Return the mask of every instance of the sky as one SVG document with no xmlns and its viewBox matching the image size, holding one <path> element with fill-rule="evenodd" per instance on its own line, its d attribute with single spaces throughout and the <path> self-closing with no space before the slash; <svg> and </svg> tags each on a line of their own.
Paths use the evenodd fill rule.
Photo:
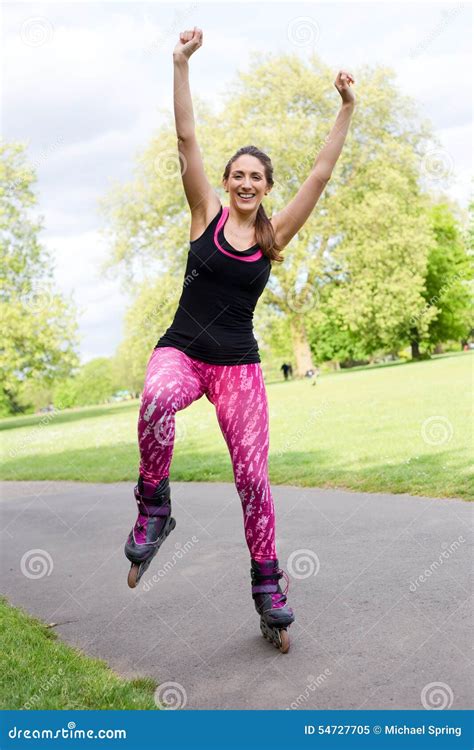
<svg viewBox="0 0 474 750">
<path fill-rule="evenodd" d="M 363 64 L 391 66 L 400 91 L 416 100 L 421 115 L 428 118 L 441 145 L 432 158 L 448 176 L 441 189 L 462 207 L 467 208 L 471 187 L 472 161 L 471 43 L 472 9 L 469 3 L 394 2 L 257 2 L 253 3 L 199 2 L 91 2 L 32 3 L 19 1 L 2 5 L 2 72 L 1 129 L 4 140 L 26 142 L 29 162 L 35 166 L 38 178 L 35 190 L 44 228 L 39 237 L 54 259 L 57 289 L 73 299 L 79 308 L 81 362 L 114 353 L 122 337 L 124 314 L 130 300 L 118 279 L 105 278 L 100 266 L 110 252 L 103 231 L 105 222 L 97 207 L 113 182 L 128 182 L 137 157 L 147 146 L 163 119 L 162 107 L 172 112 L 172 51 L 182 29 L 203 28 L 203 45 L 190 60 L 191 90 L 215 107 L 238 70 L 247 70 L 250 50 L 299 54 L 305 60 L 314 49 L 333 70 L 347 69 L 357 77 L 357 67 Z"/>
</svg>

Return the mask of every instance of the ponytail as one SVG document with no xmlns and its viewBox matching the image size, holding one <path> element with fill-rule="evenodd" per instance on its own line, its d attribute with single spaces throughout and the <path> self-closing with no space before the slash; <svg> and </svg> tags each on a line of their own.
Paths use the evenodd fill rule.
<svg viewBox="0 0 474 750">
<path fill-rule="evenodd" d="M 276 242 L 274 228 L 269 219 L 262 204 L 260 204 L 257 213 L 256 219 L 255 232 L 257 243 L 262 251 L 262 253 L 272 261 L 281 262 L 285 259 L 280 254 L 281 248 Z"/>
</svg>

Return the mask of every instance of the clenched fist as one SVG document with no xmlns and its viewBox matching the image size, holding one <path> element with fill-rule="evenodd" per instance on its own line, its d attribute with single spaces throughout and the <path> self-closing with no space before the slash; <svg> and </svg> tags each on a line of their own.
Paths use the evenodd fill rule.
<svg viewBox="0 0 474 750">
<path fill-rule="evenodd" d="M 338 74 L 334 83 L 335 86 L 341 96 L 343 103 L 354 103 L 355 99 L 354 95 L 350 87 L 351 83 L 356 83 L 352 75 L 346 71 L 341 70 Z"/>
<path fill-rule="evenodd" d="M 179 40 L 176 45 L 173 52 L 173 57 L 178 57 L 182 56 L 188 59 L 198 49 L 202 46 L 203 31 L 195 26 L 193 30 L 187 30 L 180 33 Z"/>
</svg>

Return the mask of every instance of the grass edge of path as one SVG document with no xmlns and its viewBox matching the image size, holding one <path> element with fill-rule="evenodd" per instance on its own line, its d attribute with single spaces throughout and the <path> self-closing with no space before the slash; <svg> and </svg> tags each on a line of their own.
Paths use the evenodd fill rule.
<svg viewBox="0 0 474 750">
<path fill-rule="evenodd" d="M 89 656 L 77 648 L 66 643 L 47 625 L 21 608 L 12 606 L 4 595 L 0 595 L 0 651 L 1 655 L 0 710 L 131 710 L 156 710 L 160 707 L 155 704 L 154 695 L 157 685 L 153 678 L 145 677 L 125 679 L 112 670 L 104 660 Z"/>
<path fill-rule="evenodd" d="M 413 487 L 406 489 L 376 487 L 368 488 L 364 485 L 358 486 L 351 486 L 343 484 L 339 479 L 337 483 L 329 481 L 316 485 L 307 483 L 303 481 L 295 481 L 291 484 L 270 480 L 271 489 L 279 487 L 290 488 L 310 489 L 324 491 L 345 492 L 354 494 L 408 496 L 421 499 L 431 499 L 461 501 L 465 503 L 474 502 L 474 493 L 472 496 L 461 492 L 445 494 L 432 495 Z M 70 484 L 86 486 L 101 484 L 108 485 L 119 484 L 136 485 L 137 477 L 124 478 L 119 480 L 113 479 L 106 481 L 97 481 L 93 479 L 86 481 L 79 479 L 25 479 L 15 480 L 3 478 L 0 474 L 0 485 L 17 484 L 43 483 L 47 485 L 52 484 Z M 229 479 L 209 478 L 200 481 L 193 478 L 187 480 L 179 476 L 170 480 L 170 486 L 174 483 L 203 483 L 220 483 L 235 486 L 234 482 Z M 0 489 L 0 504 L 2 498 Z"/>
</svg>

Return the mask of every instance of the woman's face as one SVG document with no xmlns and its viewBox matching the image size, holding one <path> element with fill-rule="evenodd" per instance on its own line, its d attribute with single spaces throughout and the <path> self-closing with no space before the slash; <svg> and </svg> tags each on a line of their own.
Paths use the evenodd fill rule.
<svg viewBox="0 0 474 750">
<path fill-rule="evenodd" d="M 256 211 L 266 193 L 269 192 L 269 187 L 266 181 L 264 167 L 260 160 L 255 157 L 248 154 L 243 154 L 234 161 L 231 166 L 228 180 L 224 182 L 224 186 L 229 193 L 229 201 L 240 210 Z"/>
</svg>

